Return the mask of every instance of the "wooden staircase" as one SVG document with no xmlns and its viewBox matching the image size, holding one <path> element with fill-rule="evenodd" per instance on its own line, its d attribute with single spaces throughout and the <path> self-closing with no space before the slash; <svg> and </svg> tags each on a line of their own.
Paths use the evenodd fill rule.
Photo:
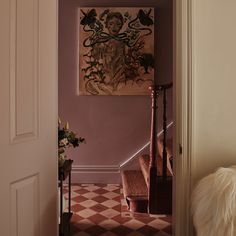
<svg viewBox="0 0 236 236">
<path fill-rule="evenodd" d="M 152 107 L 151 130 L 150 153 L 149 155 L 143 155 L 139 157 L 139 162 L 141 170 L 126 170 L 121 172 L 123 189 L 124 196 L 127 202 L 130 211 L 154 214 L 172 214 L 172 178 L 173 174 L 172 169 L 172 140 L 167 138 L 167 121 L 166 108 L 167 104 L 166 91 L 172 87 L 172 83 L 165 85 L 155 87 L 157 88 L 152 88 L 151 96 L 152 100 Z M 163 91 L 163 138 L 157 140 L 157 104 L 158 95 Z"/>
</svg>

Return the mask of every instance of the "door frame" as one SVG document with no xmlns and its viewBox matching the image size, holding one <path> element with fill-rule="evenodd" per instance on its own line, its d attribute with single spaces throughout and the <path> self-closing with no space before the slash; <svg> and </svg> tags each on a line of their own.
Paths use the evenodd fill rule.
<svg viewBox="0 0 236 236">
<path fill-rule="evenodd" d="M 175 142 L 174 146 L 176 163 L 175 161 L 174 198 L 174 210 L 173 214 L 174 218 L 174 235 L 179 236 L 188 236 L 193 235 L 193 225 L 191 219 L 191 212 L 190 208 L 192 187 L 193 185 L 194 161 L 193 157 L 194 145 L 193 139 L 194 135 L 194 96 L 193 92 L 194 82 L 194 71 L 193 64 L 194 66 L 193 48 L 194 41 L 193 34 L 193 20 L 194 22 L 193 12 L 194 0 L 175 0 L 173 9 L 174 31 L 174 106 L 176 109 L 174 118 L 176 125 L 175 134 Z"/>
<path fill-rule="evenodd" d="M 194 96 L 193 92 L 194 80 L 193 59 L 194 61 L 193 52 L 193 19 L 194 21 L 193 12 L 194 0 L 173 0 L 174 48 L 174 104 L 175 110 L 174 115 L 175 127 L 179 127 L 174 132 L 174 154 L 175 158 L 174 167 L 175 171 L 174 186 L 174 192 L 173 203 L 174 207 L 173 212 L 174 227 L 173 231 L 175 236 L 189 236 L 193 235 L 193 225 L 191 219 L 190 204 L 192 185 L 192 178 L 194 171 L 194 161 L 193 157 L 194 145 L 193 139 L 194 135 Z M 180 145 L 183 152 L 180 153 Z"/>
</svg>

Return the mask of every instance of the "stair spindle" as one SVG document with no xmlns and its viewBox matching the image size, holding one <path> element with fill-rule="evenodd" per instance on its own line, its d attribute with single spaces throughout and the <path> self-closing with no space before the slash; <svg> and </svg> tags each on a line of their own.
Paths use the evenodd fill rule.
<svg viewBox="0 0 236 236">
<path fill-rule="evenodd" d="M 166 110 L 167 105 L 166 90 L 165 88 L 163 91 L 163 153 L 162 151 L 163 160 L 162 165 L 163 163 L 162 170 L 162 175 L 163 179 L 166 179 L 167 177 L 167 157 L 166 144 L 167 124 L 167 108 Z"/>
<path fill-rule="evenodd" d="M 157 126 L 156 112 L 157 104 L 157 91 L 153 87 L 151 94 L 152 103 L 151 110 L 152 108 L 151 115 L 151 133 L 150 142 L 151 140 L 150 147 L 150 155 L 151 153 L 150 160 L 150 167 L 156 167 L 156 159 L 157 143 L 157 139 L 156 135 L 157 129 L 156 130 Z"/>
<path fill-rule="evenodd" d="M 151 93 L 152 104 L 151 109 L 151 128 L 150 147 L 150 160 L 149 173 L 150 171 L 149 180 L 149 190 L 148 194 L 149 202 L 149 213 L 153 213 L 155 210 L 158 204 L 156 200 L 157 192 L 157 143 L 157 118 L 156 114 L 157 104 L 157 99 L 158 95 L 157 90 L 153 86 Z"/>
</svg>

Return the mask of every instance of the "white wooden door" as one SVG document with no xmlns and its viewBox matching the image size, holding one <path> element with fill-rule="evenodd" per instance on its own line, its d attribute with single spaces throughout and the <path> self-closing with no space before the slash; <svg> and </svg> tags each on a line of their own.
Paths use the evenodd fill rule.
<svg viewBox="0 0 236 236">
<path fill-rule="evenodd" d="M 57 236 L 57 230 L 57 116 L 57 0 L 0 0 L 0 7 L 0 185 L 1 189 L 0 196 L 0 236 Z"/>
</svg>

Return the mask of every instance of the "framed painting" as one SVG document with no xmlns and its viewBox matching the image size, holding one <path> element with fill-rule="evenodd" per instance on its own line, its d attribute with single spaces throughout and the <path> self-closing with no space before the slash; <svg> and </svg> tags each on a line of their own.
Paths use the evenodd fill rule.
<svg viewBox="0 0 236 236">
<path fill-rule="evenodd" d="M 149 86 L 153 84 L 154 78 L 154 8 L 102 8 L 91 7 L 87 8 L 80 8 L 79 39 L 79 91 L 79 95 L 150 95 Z"/>
</svg>

